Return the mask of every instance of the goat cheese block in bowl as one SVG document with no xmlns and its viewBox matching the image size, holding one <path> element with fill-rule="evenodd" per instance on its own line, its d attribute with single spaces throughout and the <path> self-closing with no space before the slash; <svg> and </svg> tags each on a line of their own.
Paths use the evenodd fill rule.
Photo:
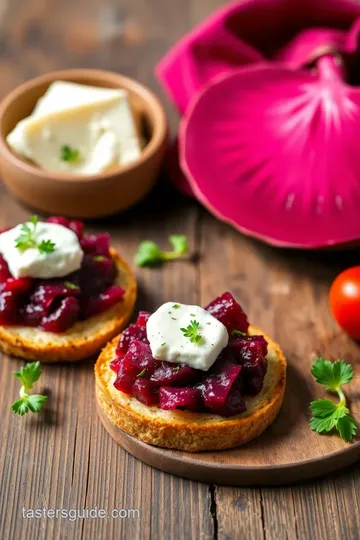
<svg viewBox="0 0 360 540">
<path fill-rule="evenodd" d="M 94 218 L 113 214 L 132 206 L 149 192 L 157 178 L 167 145 L 167 121 L 162 105 L 151 91 L 139 83 L 122 75 L 106 71 L 74 69 L 49 73 L 29 81 L 18 87 L 3 100 L 0 106 L 0 141 L 1 171 L 5 184 L 15 196 L 31 206 L 49 214 L 54 213 L 74 218 Z"/>
<path fill-rule="evenodd" d="M 95 353 L 123 328 L 131 315 L 136 298 L 136 281 L 128 265 L 109 244 L 110 238 L 109 233 L 84 234 L 84 223 L 55 216 L 44 222 L 40 222 L 36 216 L 32 216 L 29 221 L 0 233 L 0 348 L 3 352 L 28 359 L 49 362 L 79 360 Z"/>
<path fill-rule="evenodd" d="M 260 330 L 249 324 L 246 315 L 231 293 L 225 292 L 204 308 L 169 301 L 153 313 L 140 312 L 136 322 L 125 329 L 121 335 L 110 342 L 100 355 L 95 367 L 97 401 L 102 414 L 112 425 L 145 442 L 158 446 L 193 452 L 208 450 L 219 450 L 242 445 L 260 435 L 273 421 L 279 412 L 283 399 L 286 380 L 286 361 L 280 347 Z"/>
</svg>

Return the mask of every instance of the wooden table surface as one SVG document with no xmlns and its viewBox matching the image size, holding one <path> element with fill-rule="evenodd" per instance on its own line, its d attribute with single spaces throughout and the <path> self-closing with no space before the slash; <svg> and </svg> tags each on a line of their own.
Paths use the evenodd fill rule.
<svg viewBox="0 0 360 540">
<path fill-rule="evenodd" d="M 356 466 L 317 481 L 285 488 L 236 488 L 206 485 L 170 476 L 144 465 L 115 445 L 105 431 L 95 413 L 94 398 L 93 359 L 75 365 L 45 366 L 40 385 L 50 396 L 46 412 L 20 419 L 8 409 L 18 392 L 18 383 L 10 373 L 22 365 L 20 360 L 3 357 L 0 394 L 2 443 L 0 450 L 0 538 L 36 540 L 55 538 L 122 539 L 235 539 L 239 538 L 268 539 L 359 538 L 360 466 Z M 331 319 L 327 304 L 327 293 L 330 282 L 340 269 L 358 262 L 357 252 L 316 254 L 275 250 L 244 237 L 214 219 L 193 202 L 160 185 L 146 201 L 134 210 L 101 223 L 88 225 L 95 230 L 108 229 L 113 235 L 115 246 L 131 261 L 139 241 L 148 237 L 164 245 L 170 233 L 187 233 L 195 257 L 190 261 L 169 265 L 160 270 L 136 270 L 140 289 L 138 306 L 150 310 L 170 298 L 183 302 L 205 303 L 223 290 L 230 289 L 237 295 L 248 312 L 249 317 L 281 343 L 290 362 L 295 363 L 300 356 L 320 354 L 356 360 L 359 349 L 339 331 Z M 56 68 L 91 67 L 111 69 L 137 78 L 162 95 L 153 75 L 154 64 L 181 35 L 223 2 L 216 0 L 0 0 L 0 91 L 2 96 L 23 80 Z M 55 509 L 138 509 L 140 517 L 124 519 L 32 519 L 23 517 L 23 511 L 45 507 Z M 30 213 L 1 190 L 0 201 L 0 227 L 23 221 Z M 178 120 L 167 103 L 171 126 L 174 131 Z"/>
</svg>

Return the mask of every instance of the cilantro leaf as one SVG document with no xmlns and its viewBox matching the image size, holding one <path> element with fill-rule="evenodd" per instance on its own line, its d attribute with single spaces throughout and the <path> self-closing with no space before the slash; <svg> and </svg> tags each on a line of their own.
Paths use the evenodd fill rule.
<svg viewBox="0 0 360 540">
<path fill-rule="evenodd" d="M 19 394 L 20 394 L 20 399 L 16 400 L 10 407 L 13 412 L 22 416 L 30 411 L 35 412 L 39 412 L 47 400 L 47 396 L 36 394 L 29 394 L 29 392 L 32 388 L 34 383 L 38 380 L 41 374 L 40 363 L 38 362 L 32 362 L 22 367 L 20 371 L 14 372 L 14 374 L 22 384 Z"/>
<path fill-rule="evenodd" d="M 40 411 L 47 400 L 47 396 L 43 395 L 36 394 L 32 394 L 28 396 L 27 401 L 29 409 L 33 412 L 38 412 Z"/>
<path fill-rule="evenodd" d="M 80 155 L 80 151 L 68 145 L 65 145 L 61 147 L 60 152 L 60 158 L 62 161 L 69 162 L 74 162 L 78 159 Z"/>
<path fill-rule="evenodd" d="M 340 401 L 336 403 L 328 399 L 320 399 L 310 403 L 310 408 L 312 412 L 312 417 L 310 420 L 310 428 L 319 433 L 329 432 L 336 428 L 342 438 L 347 442 L 351 441 L 357 431 L 357 425 L 355 420 L 349 414 L 349 410 L 346 406 L 346 399 L 341 386 L 348 383 L 352 380 L 354 375 L 351 365 L 346 363 L 342 360 L 331 362 L 322 358 L 317 358 L 314 362 L 311 371 L 318 383 L 324 385 L 326 389 L 337 393 Z"/>
<path fill-rule="evenodd" d="M 50 240 L 42 240 L 38 246 L 38 251 L 39 249 L 40 253 L 52 253 L 55 249 L 55 243 Z"/>
<path fill-rule="evenodd" d="M 162 250 L 158 247 L 156 243 L 151 241 L 143 241 L 139 246 L 138 251 L 135 257 L 135 263 L 139 266 L 155 266 L 160 264 L 163 260 L 163 254 Z"/>
<path fill-rule="evenodd" d="M 38 217 L 34 215 L 30 217 L 28 222 L 21 225 L 20 229 L 21 233 L 15 240 L 15 247 L 23 252 L 31 248 L 37 248 L 39 252 L 45 254 L 54 252 L 56 246 L 55 243 L 50 240 L 43 240 L 39 243 L 37 243 L 36 236 L 36 231 L 38 223 Z"/>
<path fill-rule="evenodd" d="M 235 329 L 231 331 L 231 335 L 234 336 L 238 336 L 247 337 L 247 334 L 238 330 Z"/>
<path fill-rule="evenodd" d="M 73 283 L 69 281 L 64 281 L 64 286 L 67 288 L 74 290 L 78 289 L 79 287 Z"/>
<path fill-rule="evenodd" d="M 353 417 L 349 416 L 342 416 L 337 423 L 337 429 L 341 437 L 347 442 L 351 442 L 357 431 L 357 426 L 356 422 Z"/>
<path fill-rule="evenodd" d="M 20 381 L 26 390 L 31 390 L 33 385 L 40 377 L 41 373 L 40 363 L 39 361 L 33 362 L 21 367 L 20 371 L 13 373 Z"/>
<path fill-rule="evenodd" d="M 187 237 L 184 235 L 172 235 L 169 237 L 169 241 L 173 248 L 174 254 L 174 256 L 178 256 L 186 254 L 188 251 L 188 246 Z"/>
<path fill-rule="evenodd" d="M 197 320 L 192 320 L 189 325 L 185 328 L 180 328 L 181 332 L 183 332 L 185 337 L 190 339 L 189 340 L 193 343 L 198 343 L 202 340 L 202 336 L 199 332 L 199 328 L 200 324 Z"/>
<path fill-rule="evenodd" d="M 166 261 L 177 259 L 188 252 L 187 238 L 183 235 L 173 235 L 169 237 L 169 241 L 173 248 L 173 251 L 163 251 L 154 241 L 145 241 L 141 242 L 134 260 L 137 266 L 157 266 Z"/>
<path fill-rule="evenodd" d="M 137 374 L 137 377 L 144 377 L 146 373 L 146 370 L 145 367 L 142 371 Z"/>
<path fill-rule="evenodd" d="M 316 358 L 313 364 L 311 372 L 315 376 L 316 380 L 319 384 L 325 385 L 328 390 L 336 390 L 338 387 L 351 381 L 353 377 L 353 370 L 351 365 L 346 363 L 342 360 L 338 360 L 334 362 L 331 362 L 322 358 Z"/>
</svg>

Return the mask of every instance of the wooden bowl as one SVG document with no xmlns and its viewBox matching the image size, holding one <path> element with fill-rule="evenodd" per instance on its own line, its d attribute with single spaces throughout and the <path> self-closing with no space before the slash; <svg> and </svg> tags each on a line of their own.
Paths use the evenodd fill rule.
<svg viewBox="0 0 360 540">
<path fill-rule="evenodd" d="M 168 128 L 165 112 L 159 101 L 151 91 L 139 83 L 116 73 L 99 70 L 74 69 L 52 72 L 31 80 L 19 86 L 6 97 L 0 105 L 0 167 L 2 179 L 11 193 L 26 204 L 42 212 L 80 218 L 94 218 L 107 216 L 129 208 L 141 199 L 149 192 L 157 178 L 166 151 Z M 6 138 L 19 121 L 30 115 L 37 101 L 45 92 L 50 84 L 58 79 L 108 88 L 122 88 L 127 90 L 137 121 L 140 121 L 146 144 L 139 159 L 127 165 L 117 167 L 109 171 L 89 176 L 78 176 L 70 174 L 48 172 L 40 168 L 13 152 L 6 143 Z"/>
</svg>

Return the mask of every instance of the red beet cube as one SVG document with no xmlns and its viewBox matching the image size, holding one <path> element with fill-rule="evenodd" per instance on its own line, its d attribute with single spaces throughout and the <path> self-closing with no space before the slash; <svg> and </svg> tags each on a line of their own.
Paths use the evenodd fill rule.
<svg viewBox="0 0 360 540">
<path fill-rule="evenodd" d="M 136 377 L 140 375 L 142 377 L 150 377 L 154 370 L 156 362 L 152 356 L 150 346 L 138 340 L 133 340 L 130 344 L 127 352 L 123 360 L 124 366 L 125 371 L 129 374 Z"/>
<path fill-rule="evenodd" d="M 120 365 L 123 359 L 123 357 L 119 358 L 117 358 L 113 360 L 109 363 L 110 369 L 116 373 L 118 372 Z"/>
<path fill-rule="evenodd" d="M 132 388 L 132 394 L 137 400 L 146 405 L 149 406 L 156 404 L 159 400 L 157 390 L 150 381 L 139 376 L 135 381 Z"/>
<path fill-rule="evenodd" d="M 128 374 L 124 368 L 124 363 L 122 358 L 119 362 L 116 380 L 115 380 L 113 384 L 116 389 L 129 395 L 132 395 L 132 388 L 135 381 L 135 377 Z"/>
<path fill-rule="evenodd" d="M 148 344 L 149 343 L 147 337 L 146 333 L 146 329 L 135 324 L 131 324 L 128 328 L 125 329 L 120 338 L 116 351 L 118 355 L 122 355 L 126 354 L 126 353 L 132 340 L 138 340 Z"/>
<path fill-rule="evenodd" d="M 201 406 L 201 393 L 198 389 L 194 388 L 174 388 L 172 387 L 164 386 L 159 389 L 159 393 L 160 407 L 165 410 L 170 410 L 179 408 L 182 409 L 186 409 L 192 411 L 198 411 Z"/>
<path fill-rule="evenodd" d="M 246 406 L 240 392 L 240 382 L 238 378 L 242 368 L 242 366 L 234 364 L 226 364 L 218 374 L 211 375 L 205 378 L 198 386 L 201 391 L 204 403 L 207 409 L 216 414 L 227 416 L 240 413 L 246 410 Z"/>
<path fill-rule="evenodd" d="M 8 268 L 7 262 L 5 260 L 1 254 L 0 257 L 0 283 L 2 283 L 6 281 L 8 279 L 12 277 L 12 276 Z"/>
<path fill-rule="evenodd" d="M 158 361 L 156 364 L 155 369 L 151 377 L 151 381 L 158 386 L 184 386 L 189 384 L 197 379 L 199 372 L 189 366 L 172 363 L 164 361 Z"/>
<path fill-rule="evenodd" d="M 2 292 L 0 295 L 0 325 L 11 325 L 16 324 L 18 320 L 17 311 L 17 305 L 16 301 L 17 297 L 13 292 Z"/>
<path fill-rule="evenodd" d="M 140 311 L 139 313 L 135 324 L 138 326 L 142 327 L 146 327 L 146 324 L 148 320 L 151 315 L 151 313 L 144 311 Z"/>
<path fill-rule="evenodd" d="M 41 321 L 41 328 L 46 331 L 58 333 L 64 332 L 74 324 L 78 319 L 79 314 L 80 310 L 80 306 L 79 301 L 74 297 L 70 296 L 62 299 L 58 308 L 47 316 L 43 317 Z"/>
<path fill-rule="evenodd" d="M 103 256 L 108 257 L 110 256 L 109 250 L 109 246 L 110 236 L 108 233 L 101 233 L 99 234 L 95 234 L 84 236 L 81 240 L 81 246 L 86 254 Z"/>
<path fill-rule="evenodd" d="M 247 332 L 249 325 L 246 315 L 239 304 L 236 301 L 230 292 L 225 292 L 210 303 L 205 309 L 226 326 L 229 334 L 234 330 L 238 330 L 242 332 Z"/>
<path fill-rule="evenodd" d="M 103 292 L 97 296 L 89 299 L 85 308 L 84 311 L 85 318 L 101 313 L 109 309 L 121 301 L 125 293 L 125 290 L 118 286 L 111 286 Z"/>
</svg>

